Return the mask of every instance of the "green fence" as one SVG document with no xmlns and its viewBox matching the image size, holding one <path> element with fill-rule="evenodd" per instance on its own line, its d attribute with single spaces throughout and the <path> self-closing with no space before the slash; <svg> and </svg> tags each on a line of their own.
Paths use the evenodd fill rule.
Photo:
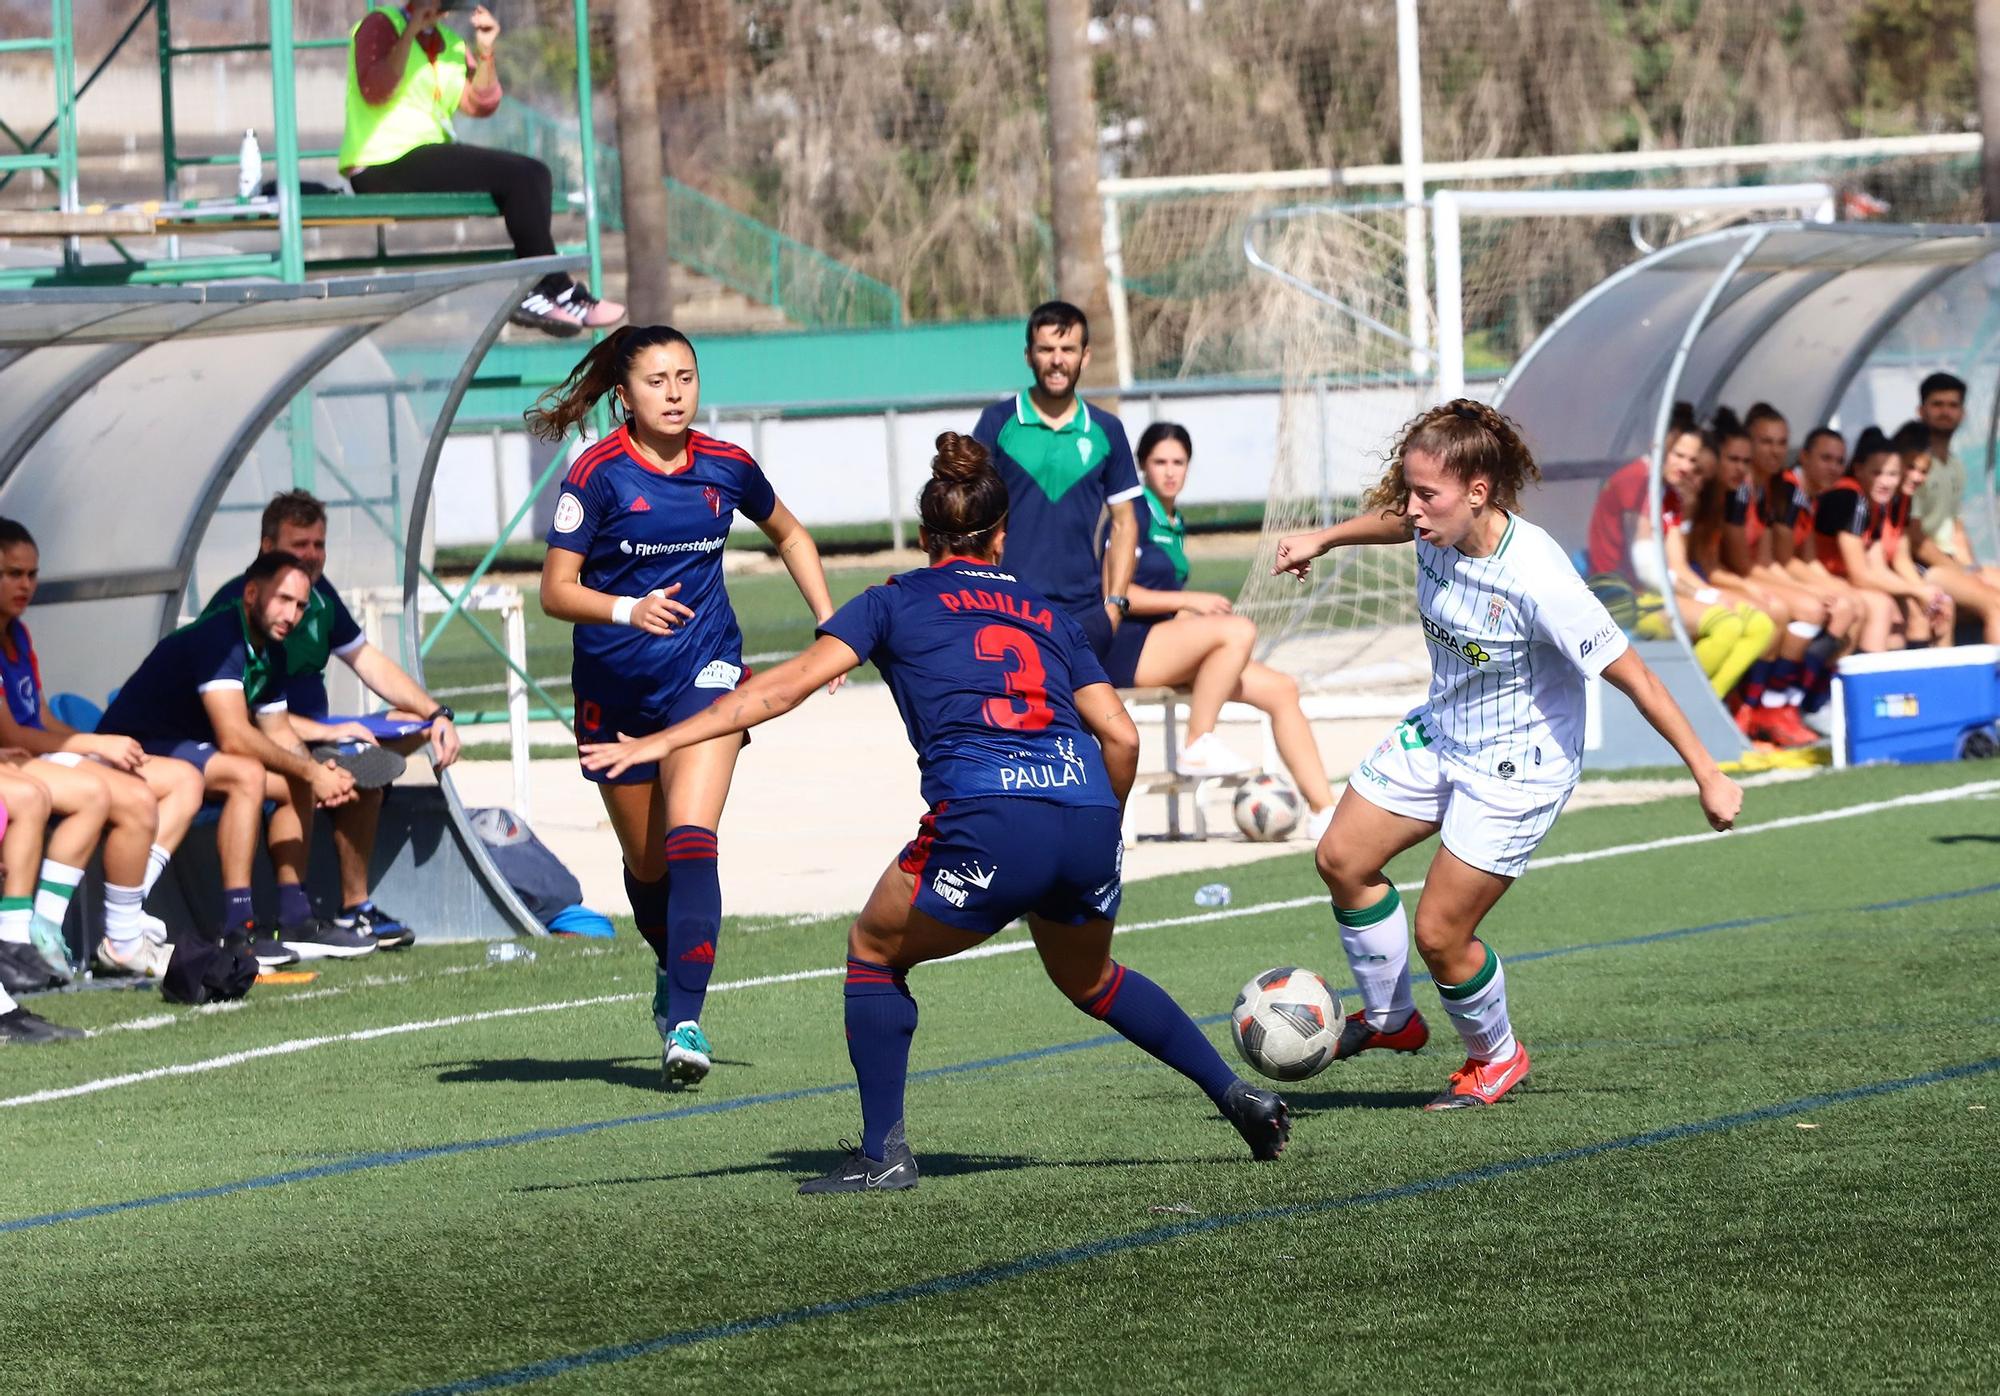
<svg viewBox="0 0 2000 1396">
<path fill-rule="evenodd" d="M 672 259 L 752 299 L 776 308 L 795 324 L 808 329 L 895 326 L 905 321 L 901 299 L 893 288 L 679 180 L 668 178 L 668 236 Z M 557 173 L 557 188 L 580 188 L 579 147 L 574 128 L 518 101 L 504 104 L 489 124 L 500 145 L 539 158 Z M 622 174 L 615 146 L 597 147 L 598 188 L 604 227 L 622 229 Z"/>
</svg>

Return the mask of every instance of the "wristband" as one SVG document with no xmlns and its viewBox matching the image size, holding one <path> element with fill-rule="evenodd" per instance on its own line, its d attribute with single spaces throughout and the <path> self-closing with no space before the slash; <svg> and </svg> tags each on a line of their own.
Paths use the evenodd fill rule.
<svg viewBox="0 0 2000 1396">
<path fill-rule="evenodd" d="M 1721 593 L 1716 588 L 1703 586 L 1695 591 L 1694 598 L 1700 605 L 1713 605 L 1721 601 Z"/>
<path fill-rule="evenodd" d="M 642 598 L 626 596 L 617 598 L 612 609 L 611 623 L 623 626 L 632 626 L 632 614 Z"/>
</svg>

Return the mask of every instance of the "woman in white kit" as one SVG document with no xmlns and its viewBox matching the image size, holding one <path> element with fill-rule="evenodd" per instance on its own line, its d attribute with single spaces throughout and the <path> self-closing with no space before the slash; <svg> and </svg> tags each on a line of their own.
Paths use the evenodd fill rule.
<svg viewBox="0 0 2000 1396">
<path fill-rule="evenodd" d="M 1328 529 L 1286 537 L 1278 546 L 1275 571 L 1307 578 L 1312 560 L 1339 546 L 1416 543 L 1418 607 L 1434 670 L 1428 696 L 1354 772 L 1316 851 L 1363 1007 L 1344 1023 L 1335 1058 L 1379 1048 L 1414 1053 L 1429 1039 L 1429 1028 L 1414 1009 L 1408 968 L 1409 918 L 1382 868 L 1398 854 L 1442 832 L 1415 917 L 1415 940 L 1468 1056 L 1427 1110 L 1487 1105 L 1503 1097 L 1529 1074 L 1529 1057 L 1510 1027 L 1501 961 L 1476 932 L 1555 821 L 1580 776 L 1587 678 L 1599 675 L 1626 694 L 1696 777 L 1702 810 L 1714 829 L 1730 828 L 1743 796 L 1699 742 L 1681 710 L 1548 533 L 1518 516 L 1518 495 L 1540 472 L 1510 421 L 1484 404 L 1461 398 L 1419 415 L 1405 428 L 1360 515 Z"/>
</svg>

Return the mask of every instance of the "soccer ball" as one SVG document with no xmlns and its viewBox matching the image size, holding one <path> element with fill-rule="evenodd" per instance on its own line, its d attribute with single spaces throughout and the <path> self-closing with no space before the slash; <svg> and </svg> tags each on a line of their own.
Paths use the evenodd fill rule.
<svg viewBox="0 0 2000 1396">
<path fill-rule="evenodd" d="M 1266 774 L 1251 779 L 1239 789 L 1234 802 L 1235 821 L 1245 837 L 1253 841 L 1276 841 L 1285 839 L 1297 827 L 1305 807 L 1297 791 L 1280 777 Z"/>
<path fill-rule="evenodd" d="M 1232 1037 L 1244 1060 L 1263 1076 L 1282 1081 L 1297 1081 L 1315 1075 L 1331 1061 L 1342 1022 L 1337 997 L 1320 976 L 1308 970 L 1290 967 L 1267 970 L 1245 985 L 1231 1012 Z"/>
</svg>

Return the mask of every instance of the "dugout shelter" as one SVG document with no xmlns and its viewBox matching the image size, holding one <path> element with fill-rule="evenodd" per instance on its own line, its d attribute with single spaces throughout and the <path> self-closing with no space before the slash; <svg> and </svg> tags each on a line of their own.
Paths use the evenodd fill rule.
<svg viewBox="0 0 2000 1396">
<path fill-rule="evenodd" d="M 341 589 L 399 587 L 404 615 L 376 640 L 410 672 L 422 675 L 419 593 L 431 589 L 450 595 L 425 563 L 433 477 L 454 413 L 514 304 L 542 275 L 580 263 L 559 257 L 447 270 L 391 273 L 310 281 L 0 290 L 0 514 L 24 521 L 40 543 L 42 582 L 28 619 L 49 686 L 103 702 L 152 646 L 256 554 L 261 507 L 278 489 L 309 487 L 329 504 L 329 575 Z M 382 899 L 438 940 L 539 934 L 543 929 L 495 870 L 446 772 L 435 788 L 398 786 L 386 806 L 376 856 L 376 887 Z M 331 848 L 322 842 L 312 858 L 315 891 L 335 874 Z M 475 616 L 460 616 L 502 654 L 506 653 Z"/>
<path fill-rule="evenodd" d="M 1953 441 L 1971 482 L 1962 518 L 1982 559 L 1995 558 L 1995 439 L 2000 390 L 2000 226 L 1772 223 L 1729 228 L 1667 246 L 1607 278 L 1572 304 L 1530 347 L 1499 386 L 1495 405 L 1519 422 L 1545 476 L 1531 506 L 1533 518 L 1571 550 L 1583 547 L 1593 502 L 1609 474 L 1631 459 L 1650 458 L 1653 547 L 1660 548 L 1661 471 L 1668 420 L 1675 401 L 1690 401 L 1704 421 L 1722 404 L 1740 413 L 1762 400 L 1786 414 L 1794 450 L 1807 431 L 1824 423 L 1853 438 L 1869 424 L 1891 431 L 1915 415 L 1919 381 L 1934 370 L 1950 371 L 1968 383 L 1966 421 Z M 1742 741 L 1702 675 L 1676 616 L 1676 640 L 1642 645 L 1713 752 L 1736 753 Z M 1619 765 L 1670 764 L 1674 755 L 1626 703 L 1592 701 L 1593 761 Z"/>
</svg>

